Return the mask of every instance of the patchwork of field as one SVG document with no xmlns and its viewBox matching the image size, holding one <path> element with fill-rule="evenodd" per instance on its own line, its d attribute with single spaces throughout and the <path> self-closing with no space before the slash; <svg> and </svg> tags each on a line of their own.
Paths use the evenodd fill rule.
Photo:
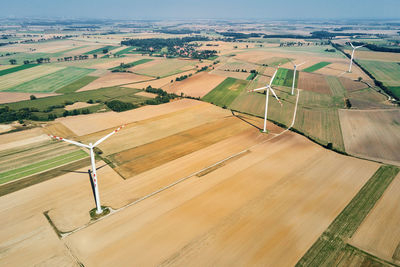
<svg viewBox="0 0 400 267">
<path fill-rule="evenodd" d="M 67 85 L 82 78 L 94 70 L 72 67 L 68 67 L 57 71 L 26 82 L 25 83 L 21 83 L 15 86 L 7 88 L 7 91 L 14 92 L 41 92 L 46 93 L 53 92 L 57 90 L 62 88 Z"/>
<path fill-rule="evenodd" d="M 165 86 L 161 88 L 170 93 L 174 93 L 178 95 L 182 94 L 193 97 L 203 97 L 212 90 L 225 80 L 225 77 L 220 76 L 208 73 L 209 72 L 202 72 L 192 76 L 182 81 L 176 81 Z"/>
<path fill-rule="evenodd" d="M 400 174 L 398 174 L 377 203 L 357 230 L 351 239 L 350 244 L 380 258 L 396 264 L 398 264 L 400 259 L 399 251 L 400 233 L 398 226 L 398 220 L 400 216 L 398 205 L 400 199 L 398 194 L 400 187 Z"/>
<path fill-rule="evenodd" d="M 61 67 L 56 67 L 48 65 L 41 65 L 36 67 L 27 69 L 1 76 L 0 83 L 0 91 L 3 91 L 7 89 L 29 81 L 61 70 L 65 68 Z"/>
<path fill-rule="evenodd" d="M 186 265 L 195 263 L 199 266 L 210 265 L 282 265 L 293 266 L 330 223 L 341 211 L 375 171 L 379 165 L 359 160 L 346 158 L 318 148 L 302 137 L 289 134 L 251 149 L 249 153 L 199 178 L 189 179 L 151 198 L 141 202 L 67 237 L 66 242 L 76 256 L 86 265 L 123 265 L 135 259 L 135 265 Z M 288 161 L 293 163 L 291 169 L 286 168 Z M 100 261 L 95 255 L 107 256 Z"/>
<path fill-rule="evenodd" d="M 371 110 L 367 111 L 347 110 L 339 110 L 340 118 L 340 122 L 343 134 L 345 148 L 348 153 L 380 161 L 391 163 L 398 165 L 400 162 L 400 155 L 398 152 L 400 148 L 400 125 L 400 109 L 393 109 L 391 110 Z"/>
<path fill-rule="evenodd" d="M 196 71 L 192 70 L 173 75 L 158 79 L 150 77 L 146 77 L 150 80 L 144 82 L 140 82 L 132 84 L 125 85 L 126 87 L 133 88 L 143 89 L 149 86 L 153 87 L 154 88 L 163 88 L 164 86 L 168 86 L 171 82 L 172 81 L 170 80 L 175 81 L 175 79 L 184 75 L 190 75 L 190 74 L 194 75 Z"/>
<path fill-rule="evenodd" d="M 6 183 L 18 179 L 36 174 L 63 165 L 88 157 L 88 154 L 75 146 L 64 144 L 59 144 L 49 140 L 49 138 L 39 129 L 32 129 L 23 134 L 18 134 L 10 133 L 1 136 L 0 142 L 4 143 L 0 152 L 0 184 Z"/>
<path fill-rule="evenodd" d="M 345 267 L 350 266 L 394 266 L 385 260 L 368 253 L 368 252 L 355 247 L 348 243 L 350 239 L 357 230 L 374 206 L 379 200 L 393 180 L 400 169 L 393 166 L 381 166 L 361 189 L 346 207 L 335 219 L 295 266 L 341 266 Z"/>
<path fill-rule="evenodd" d="M 80 92 L 83 91 L 93 90 L 95 89 L 114 86 L 131 84 L 132 83 L 139 83 L 148 80 L 153 79 L 147 76 L 144 76 L 131 73 L 121 73 L 115 72 L 117 73 L 109 73 L 97 79 L 85 86 L 80 88 L 78 91 Z"/>
</svg>

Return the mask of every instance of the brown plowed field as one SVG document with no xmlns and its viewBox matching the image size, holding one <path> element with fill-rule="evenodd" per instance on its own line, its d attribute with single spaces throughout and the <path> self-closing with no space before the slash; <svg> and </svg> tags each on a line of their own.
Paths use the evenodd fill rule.
<svg viewBox="0 0 400 267">
<path fill-rule="evenodd" d="M 357 231 L 354 235 L 350 243 L 355 246 L 380 258 L 393 262 L 395 258 L 398 264 L 400 258 L 399 250 L 400 240 L 400 227 L 399 229 L 400 211 L 398 204 L 400 201 L 400 175 L 399 173 L 387 189 L 381 198 L 370 212 Z"/>
<path fill-rule="evenodd" d="M 177 81 L 168 84 L 162 88 L 164 90 L 170 93 L 174 93 L 178 95 L 182 93 L 185 95 L 195 97 L 202 97 L 212 90 L 222 82 L 225 78 L 225 77 L 208 73 L 206 72 L 202 72 L 197 74 L 182 81 Z"/>
<path fill-rule="evenodd" d="M 355 110 L 339 110 L 341 128 L 342 130 L 345 148 L 348 153 L 376 160 L 400 165 L 400 109 L 394 109 L 390 110 L 365 110 L 361 111 Z"/>
<path fill-rule="evenodd" d="M 331 91 L 329 86 L 324 76 L 319 74 L 309 73 L 305 72 L 301 72 L 299 75 L 298 84 L 298 88 L 301 89 L 316 92 L 318 93 L 331 94 Z"/>
<path fill-rule="evenodd" d="M 339 79 L 344 88 L 349 92 L 360 90 L 365 88 L 369 88 L 367 87 L 369 86 L 364 83 L 352 80 L 352 79 L 340 77 Z"/>
<path fill-rule="evenodd" d="M 167 137 L 142 146 L 126 150 L 117 154 L 110 156 L 111 161 L 117 165 L 116 169 L 124 178 L 128 178 L 161 165 L 168 162 L 189 154 L 240 133 L 250 126 L 235 117 L 228 118 L 205 124 Z"/>
</svg>

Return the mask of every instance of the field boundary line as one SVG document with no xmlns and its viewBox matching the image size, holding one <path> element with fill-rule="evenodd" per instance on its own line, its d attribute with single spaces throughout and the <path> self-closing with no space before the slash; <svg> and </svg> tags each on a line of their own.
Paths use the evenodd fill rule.
<svg viewBox="0 0 400 267">
<path fill-rule="evenodd" d="M 124 210 L 125 209 L 139 203 L 172 187 L 209 169 L 219 165 L 231 159 L 241 155 L 241 154 L 246 153 L 251 149 L 259 145 L 263 144 L 276 138 L 289 131 L 293 126 L 295 122 L 297 112 L 298 102 L 300 94 L 300 89 L 297 89 L 297 93 L 296 104 L 292 121 L 291 125 L 286 129 L 270 138 L 263 141 L 259 143 L 253 145 L 243 150 L 221 160 L 186 176 L 177 180 L 174 182 L 161 188 L 134 201 L 129 203 L 122 207 L 117 209 L 113 209 L 109 206 L 110 213 L 96 220 L 92 220 L 85 224 L 71 231 L 61 233 L 60 239 L 63 239 L 68 236 L 86 228 L 93 224 L 94 224 L 113 215 L 114 214 Z"/>
</svg>

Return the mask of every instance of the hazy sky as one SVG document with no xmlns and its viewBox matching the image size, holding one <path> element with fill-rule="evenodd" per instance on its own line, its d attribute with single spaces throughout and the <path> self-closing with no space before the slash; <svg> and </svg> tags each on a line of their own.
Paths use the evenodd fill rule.
<svg viewBox="0 0 400 267">
<path fill-rule="evenodd" d="M 205 18 L 226 19 L 231 18 L 236 19 L 240 18 L 287 19 L 300 19 L 321 18 L 325 19 L 348 18 L 400 18 L 400 0 L 279 0 L 200 0 L 196 1 L 188 0 L 143 0 L 139 1 L 133 0 L 0 0 L 0 17 L 24 17 L 28 16 L 41 17 L 91 18 L 139 19 L 193 19 Z"/>
</svg>

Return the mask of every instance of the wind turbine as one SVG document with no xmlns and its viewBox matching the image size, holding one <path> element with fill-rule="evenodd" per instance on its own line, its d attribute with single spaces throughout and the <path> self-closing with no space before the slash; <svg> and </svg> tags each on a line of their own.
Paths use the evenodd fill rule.
<svg viewBox="0 0 400 267">
<path fill-rule="evenodd" d="M 348 70 L 349 74 L 351 72 L 352 64 L 354 56 L 355 50 L 364 46 L 366 45 L 357 46 L 353 46 L 353 45 L 350 41 L 350 44 L 353 49 L 351 56 L 350 66 L 349 67 L 349 72 Z"/>
<path fill-rule="evenodd" d="M 295 64 L 291 61 L 294 67 L 294 71 L 293 80 L 291 94 L 292 95 L 294 94 L 294 90 L 295 82 L 297 67 L 298 67 L 306 63 L 307 62 L 304 62 L 300 64 L 297 65 Z"/>
<path fill-rule="evenodd" d="M 253 92 L 262 90 L 266 90 L 266 100 L 265 109 L 264 124 L 263 131 L 265 134 L 266 130 L 267 115 L 268 109 L 268 103 L 269 91 L 271 90 L 272 93 L 277 100 L 280 104 L 282 107 L 282 103 L 281 102 L 275 93 L 271 86 L 274 79 L 279 68 L 279 65 L 278 67 L 275 71 L 271 80 L 270 79 L 270 83 L 264 87 L 259 88 L 250 90 L 247 92 Z"/>
<path fill-rule="evenodd" d="M 96 205 L 96 213 L 100 215 L 103 211 L 100 204 L 100 200 L 98 188 L 98 181 L 97 183 L 98 178 L 96 173 L 95 158 L 93 148 L 95 147 L 117 132 L 122 129 L 125 125 L 120 126 L 120 127 L 109 134 L 100 139 L 93 144 L 89 142 L 89 145 L 83 144 L 75 141 L 69 140 L 64 138 L 51 135 L 48 135 L 51 137 L 56 139 L 60 141 L 64 141 L 78 146 L 87 148 L 90 150 L 91 164 L 92 168 L 91 173 L 89 172 L 90 177 Z"/>
</svg>

